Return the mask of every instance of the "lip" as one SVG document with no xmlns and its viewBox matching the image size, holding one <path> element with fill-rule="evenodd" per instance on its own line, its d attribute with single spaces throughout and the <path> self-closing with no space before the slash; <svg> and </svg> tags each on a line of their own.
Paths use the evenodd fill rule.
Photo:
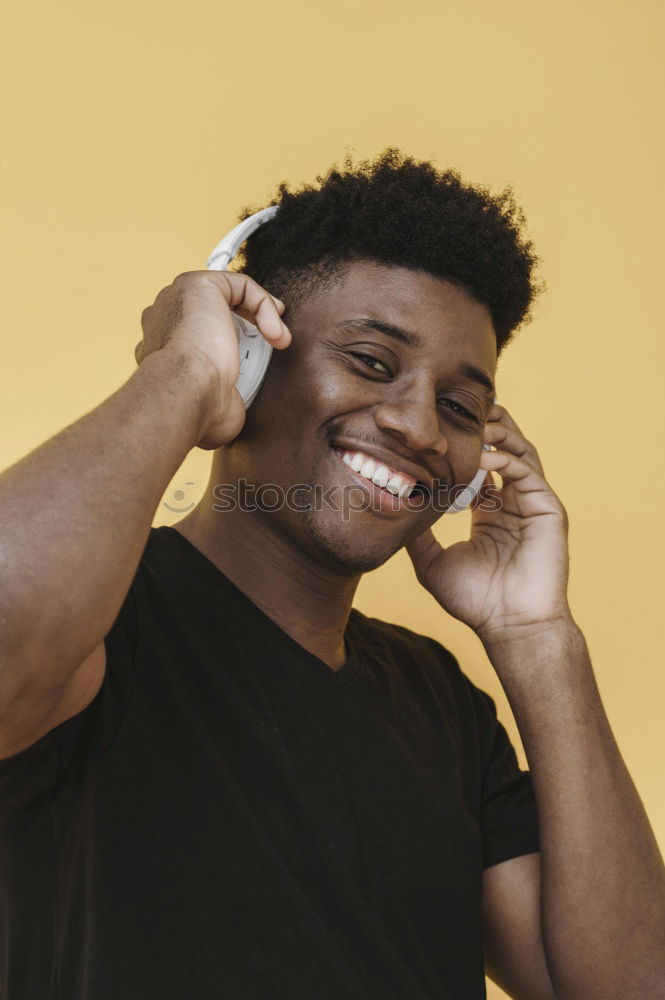
<svg viewBox="0 0 665 1000">
<path fill-rule="evenodd" d="M 334 439 L 331 444 L 334 450 L 339 452 L 350 451 L 359 451 L 398 472 L 403 471 L 416 480 L 421 486 L 425 486 L 431 496 L 432 490 L 432 479 L 430 475 L 424 468 L 413 463 L 395 453 L 338 439 Z M 365 482 L 371 481 L 361 478 Z"/>
<path fill-rule="evenodd" d="M 418 506 L 413 506 L 409 498 L 402 498 L 381 487 L 357 473 L 348 465 L 343 462 L 342 455 L 344 451 L 361 449 L 341 448 L 333 445 L 332 450 L 336 455 L 339 462 L 356 484 L 366 492 L 371 500 L 371 513 L 383 513 L 397 516 L 405 512 L 422 512 L 423 508 L 420 496 L 417 492 Z"/>
</svg>

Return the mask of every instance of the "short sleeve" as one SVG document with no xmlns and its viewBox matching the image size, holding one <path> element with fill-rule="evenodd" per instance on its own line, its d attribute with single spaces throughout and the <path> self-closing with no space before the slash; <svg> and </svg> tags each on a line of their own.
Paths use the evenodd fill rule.
<svg viewBox="0 0 665 1000">
<path fill-rule="evenodd" d="M 105 639 L 106 667 L 104 680 L 94 699 L 83 710 L 45 734 L 33 744 L 18 753 L 0 760 L 0 805 L 12 808 L 47 808 L 75 794 L 80 784 L 86 761 L 93 755 L 103 753 L 111 743 L 126 713 L 133 688 L 133 667 L 137 625 L 136 604 L 132 586 L 114 623 Z"/>
<path fill-rule="evenodd" d="M 483 852 L 483 867 L 486 868 L 517 856 L 538 851 L 540 847 L 537 808 L 530 772 L 520 770 L 514 748 L 504 727 L 497 717 L 495 701 L 488 694 L 470 683 L 478 726 L 482 771 L 482 784 L 480 818 Z"/>
</svg>

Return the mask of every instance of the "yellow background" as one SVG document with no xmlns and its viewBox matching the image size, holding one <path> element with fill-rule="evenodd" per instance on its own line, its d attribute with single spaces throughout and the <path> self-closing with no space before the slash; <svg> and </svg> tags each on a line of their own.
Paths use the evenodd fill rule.
<svg viewBox="0 0 665 1000">
<path fill-rule="evenodd" d="M 264 205 L 280 180 L 309 181 L 350 150 L 357 157 L 374 155 L 390 144 L 498 190 L 511 183 L 526 214 L 549 290 L 537 302 L 534 323 L 522 330 L 499 363 L 499 396 L 541 454 L 548 479 L 571 516 L 571 606 L 587 638 L 609 719 L 661 843 L 665 843 L 663 780 L 662 531 L 665 485 L 662 459 L 664 366 L 662 311 L 663 229 L 663 18 L 661 5 L 531 0 L 402 3 L 373 0 L 298 3 L 122 0 L 52 4 L 25 0 L 6 18 L 2 59 L 2 375 L 0 381 L 0 464 L 3 468 L 107 397 L 132 373 L 141 311 L 178 272 L 205 267 L 208 254 L 247 203 Z M 519 739 L 506 698 L 475 634 L 443 612 L 414 580 L 407 555 L 401 554 L 363 580 L 356 601 L 361 610 L 430 634 L 452 649 L 471 678 L 495 697 L 500 715 L 519 748 Z M 165 492 L 166 501 L 180 488 L 188 501 L 200 498 L 211 454 L 194 450 Z M 468 537 L 469 513 L 438 522 L 442 541 Z M 161 504 L 154 523 L 176 521 Z M 505 996 L 490 983 L 489 998 Z"/>
</svg>

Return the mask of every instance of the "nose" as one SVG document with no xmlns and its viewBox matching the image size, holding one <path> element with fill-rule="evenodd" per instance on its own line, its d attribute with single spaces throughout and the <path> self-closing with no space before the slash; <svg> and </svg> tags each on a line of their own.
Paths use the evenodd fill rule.
<svg viewBox="0 0 665 1000">
<path fill-rule="evenodd" d="M 398 398 L 383 401 L 374 407 L 374 417 L 377 427 L 395 437 L 407 449 L 428 454 L 432 457 L 441 457 L 446 453 L 448 446 L 447 436 L 443 433 L 441 416 L 437 406 L 434 391 L 418 390 L 414 389 L 407 392 L 403 390 Z"/>
</svg>

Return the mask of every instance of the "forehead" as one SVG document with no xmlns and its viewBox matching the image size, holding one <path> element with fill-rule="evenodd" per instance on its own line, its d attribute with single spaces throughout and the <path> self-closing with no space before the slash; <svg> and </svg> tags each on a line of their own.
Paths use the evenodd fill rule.
<svg viewBox="0 0 665 1000">
<path fill-rule="evenodd" d="M 315 337 L 317 329 L 324 336 L 330 333 L 330 328 L 350 319 L 369 318 L 398 327 L 418 336 L 419 345 L 413 349 L 414 353 L 437 354 L 443 347 L 461 360 L 484 365 L 492 372 L 496 369 L 496 338 L 489 309 L 471 297 L 466 291 L 450 282 L 421 271 L 369 261 L 356 261 L 346 266 L 336 285 L 307 299 L 297 310 L 298 321 L 307 325 Z"/>
</svg>

